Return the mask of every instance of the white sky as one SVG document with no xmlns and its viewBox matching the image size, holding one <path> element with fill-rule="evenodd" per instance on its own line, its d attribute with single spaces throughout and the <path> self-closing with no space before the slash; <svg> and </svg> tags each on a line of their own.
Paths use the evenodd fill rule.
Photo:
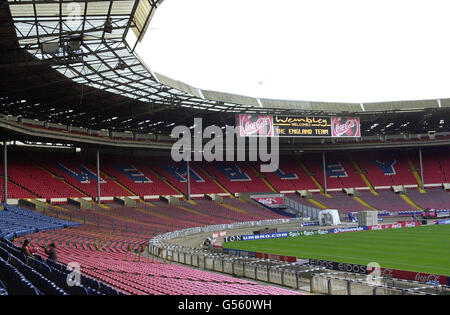
<svg viewBox="0 0 450 315">
<path fill-rule="evenodd" d="M 165 0 L 157 10 L 142 43 L 138 45 L 136 52 L 152 70 L 199 88 L 264 98 L 315 101 L 364 102 L 444 98 L 450 98 L 450 1 L 445 0 L 222 0 Z"/>
</svg>

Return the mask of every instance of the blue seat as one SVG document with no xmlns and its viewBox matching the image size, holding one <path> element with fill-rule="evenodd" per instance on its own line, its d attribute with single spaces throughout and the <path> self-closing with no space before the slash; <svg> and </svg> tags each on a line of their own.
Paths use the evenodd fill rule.
<svg viewBox="0 0 450 315">
<path fill-rule="evenodd" d="M 0 247 L 0 257 L 1 257 L 6 261 L 10 260 L 9 259 L 9 255 L 10 256 L 9 252 L 3 248 Z"/>
<path fill-rule="evenodd" d="M 67 290 L 73 295 L 88 295 L 89 293 L 87 289 L 83 286 L 74 286 Z"/>
<path fill-rule="evenodd" d="M 69 272 L 64 264 L 59 263 L 49 260 L 45 260 L 40 256 L 28 257 L 21 252 L 20 248 L 7 239 L 0 239 L 0 275 L 6 287 L 4 291 L 8 294 L 19 294 L 34 295 L 38 294 L 57 295 L 64 295 L 68 294 L 81 295 L 123 295 L 110 286 L 91 278 L 81 274 L 81 286 L 76 286 L 70 287 L 67 283 L 67 276 Z"/>
<path fill-rule="evenodd" d="M 0 257 L 0 267 L 2 278 L 7 289 L 9 294 L 28 295 L 39 295 L 42 293 L 32 284 L 14 267 L 5 261 Z"/>
<path fill-rule="evenodd" d="M 85 288 L 88 290 L 88 295 L 105 295 L 100 292 L 96 290 L 89 287 Z"/>
<path fill-rule="evenodd" d="M 6 288 L 2 288 L 1 290 L 0 288 L 0 296 L 4 295 L 8 295 L 8 292 Z"/>
<path fill-rule="evenodd" d="M 0 295 L 7 295 L 7 289 L 5 284 L 0 280 Z"/>
</svg>

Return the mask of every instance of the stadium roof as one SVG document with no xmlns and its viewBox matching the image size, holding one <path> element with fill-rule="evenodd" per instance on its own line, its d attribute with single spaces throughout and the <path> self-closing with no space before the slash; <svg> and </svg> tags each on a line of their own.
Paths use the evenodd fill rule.
<svg viewBox="0 0 450 315">
<path fill-rule="evenodd" d="M 134 130 L 144 132 L 170 132 L 171 127 L 176 124 L 190 125 L 194 117 L 203 117 L 206 123 L 223 126 L 234 123 L 234 114 L 238 112 L 289 113 L 312 115 L 357 115 L 361 117 L 363 131 L 375 132 L 376 128 L 369 129 L 380 120 L 400 124 L 407 116 L 411 122 L 410 126 L 419 127 L 424 117 L 424 109 L 430 115 L 426 120 L 440 121 L 439 117 L 449 117 L 450 99 L 357 104 L 353 103 L 335 103 L 262 99 L 200 89 L 151 71 L 133 50 L 144 35 L 151 19 L 162 0 L 58 0 L 9 0 L 2 3 L 0 40 L 3 59 L 0 64 L 0 70 L 3 74 L 2 85 L 0 89 L 3 113 L 55 122 L 100 128 L 112 127 L 122 130 Z"/>
</svg>

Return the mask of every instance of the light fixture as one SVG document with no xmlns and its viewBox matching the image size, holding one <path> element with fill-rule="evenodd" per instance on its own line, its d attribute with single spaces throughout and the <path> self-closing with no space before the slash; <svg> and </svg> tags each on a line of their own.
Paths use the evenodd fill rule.
<svg viewBox="0 0 450 315">
<path fill-rule="evenodd" d="M 105 23 L 104 26 L 104 31 L 107 33 L 112 33 L 112 29 L 113 29 L 112 23 L 110 18 L 108 18 Z"/>
<path fill-rule="evenodd" d="M 115 69 L 118 70 L 125 70 L 127 66 L 123 61 L 119 61 L 118 64 L 117 64 Z"/>
<path fill-rule="evenodd" d="M 55 54 L 59 52 L 60 46 L 58 42 L 52 42 L 50 43 L 41 43 L 41 47 L 42 53 L 47 54 Z"/>
</svg>

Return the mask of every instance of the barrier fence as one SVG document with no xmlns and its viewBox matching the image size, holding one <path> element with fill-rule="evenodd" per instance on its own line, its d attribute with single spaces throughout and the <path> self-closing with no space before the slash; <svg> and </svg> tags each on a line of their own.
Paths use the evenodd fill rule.
<svg viewBox="0 0 450 315">
<path fill-rule="evenodd" d="M 332 272 L 324 267 L 297 263 L 286 263 L 282 261 L 266 259 L 261 259 L 254 257 L 233 256 L 221 254 L 216 254 L 188 247 L 171 245 L 163 246 L 150 245 L 149 253 L 167 262 L 173 262 L 195 267 L 200 269 L 218 272 L 282 286 L 300 291 L 331 295 L 450 295 L 450 287 L 444 285 L 426 284 L 415 281 L 404 280 L 380 277 L 376 278 L 366 274 L 343 272 Z"/>
<path fill-rule="evenodd" d="M 424 283 L 416 281 L 395 279 L 391 277 L 383 277 L 374 278 L 368 274 L 366 266 L 328 262 L 324 261 L 310 260 L 291 262 L 282 261 L 277 257 L 273 259 L 265 259 L 273 257 L 259 255 L 255 252 L 223 249 L 223 253 L 216 254 L 198 249 L 176 245 L 168 245 L 167 241 L 173 238 L 204 232 L 217 231 L 239 227 L 274 224 L 273 219 L 269 221 L 249 222 L 227 225 L 210 226 L 201 228 L 195 228 L 172 232 L 157 236 L 149 241 L 149 253 L 170 262 L 171 261 L 196 267 L 201 269 L 214 271 L 270 283 L 298 290 L 320 294 L 337 295 L 450 295 L 450 287 L 439 283 Z M 402 222 L 400 224 L 376 226 L 377 229 L 401 228 L 421 225 L 416 223 Z M 338 233 L 354 231 L 355 227 L 336 229 L 332 233 Z M 339 272 L 330 272 L 335 263 Z M 292 223 L 293 219 L 286 219 L 284 223 Z M 277 224 L 282 223 L 277 220 Z"/>
<path fill-rule="evenodd" d="M 166 247 L 150 246 L 149 250 L 150 254 L 159 257 L 165 261 L 179 263 L 205 270 L 213 271 L 264 282 L 282 286 L 297 290 L 306 291 L 310 291 L 310 284 L 313 274 L 326 272 L 325 268 L 306 265 L 306 266 L 297 265 L 293 268 L 294 264 L 290 263 L 286 264 L 284 262 L 248 257 L 236 257 L 220 254 L 212 254 L 207 252 L 191 250 L 187 251 L 182 250 L 176 247 Z"/>
<path fill-rule="evenodd" d="M 311 292 L 332 295 L 450 295 L 450 287 L 443 285 L 429 284 L 406 280 L 366 276 L 356 274 L 340 273 L 325 273 L 323 274 L 314 274 L 311 283 Z"/>
</svg>

